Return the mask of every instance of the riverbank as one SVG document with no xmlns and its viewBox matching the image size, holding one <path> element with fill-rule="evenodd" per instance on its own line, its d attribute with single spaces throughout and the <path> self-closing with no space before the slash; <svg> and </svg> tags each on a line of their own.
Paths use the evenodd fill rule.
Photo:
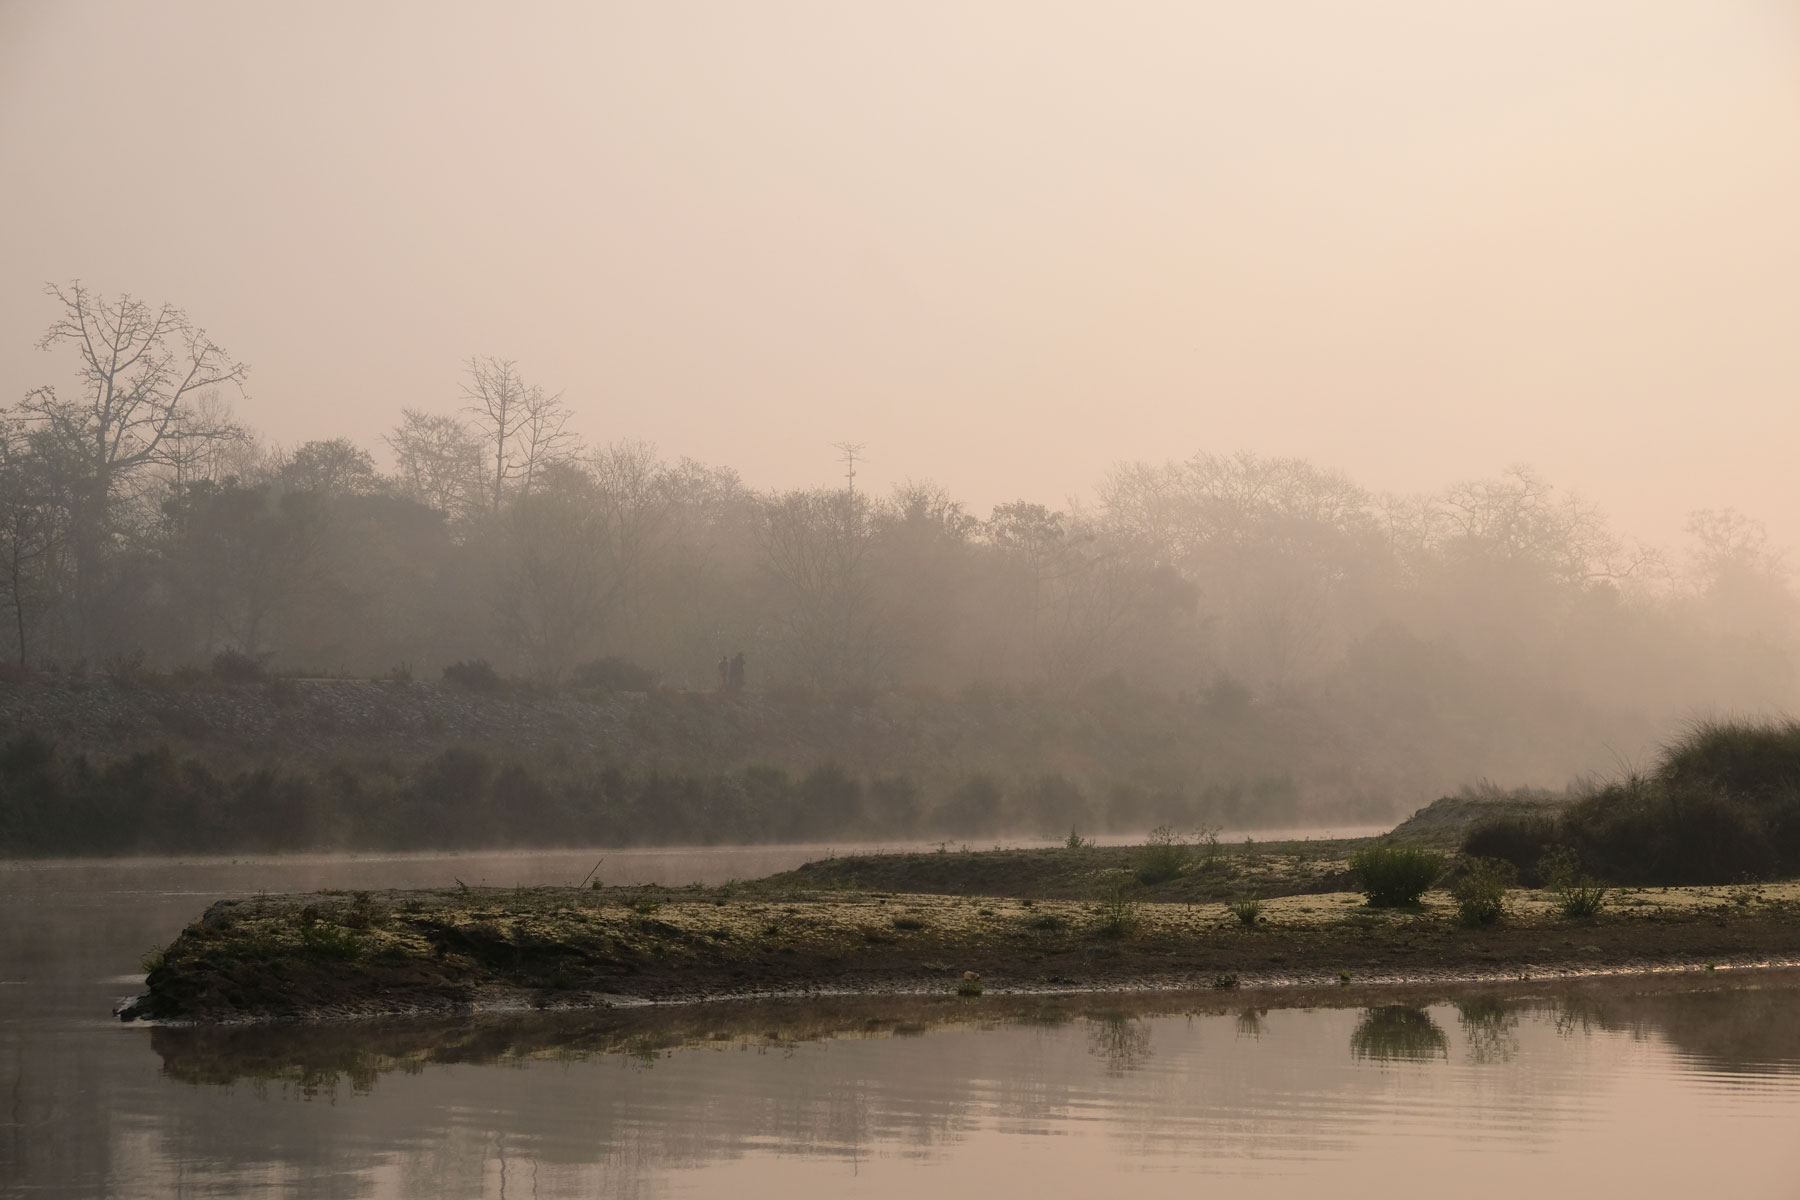
<svg viewBox="0 0 1800 1200">
<path fill-rule="evenodd" d="M 972 971 L 991 995 L 1164 988 L 1266 988 L 1535 978 L 1800 963 L 1800 882 L 1721 888 L 1622 889 L 1597 919 L 1566 920 L 1543 892 L 1515 891 L 1506 919 L 1491 927 L 1464 929 L 1447 894 L 1431 891 L 1415 909 L 1376 909 L 1343 889 L 1268 897 L 1249 926 L 1224 901 L 1159 898 L 1116 884 L 1098 898 L 944 894 L 807 886 L 822 870 L 804 869 L 767 880 L 715 888 L 465 889 L 265 896 L 217 903 L 148 963 L 147 989 L 121 1016 L 202 1023 L 283 1022 L 583 1008 L 780 995 L 952 993 Z M 1339 860 L 1315 852 L 1308 878 L 1331 879 Z M 1272 852 L 1250 866 L 1271 873 Z M 1101 870 L 1092 887 L 1122 872 Z"/>
</svg>

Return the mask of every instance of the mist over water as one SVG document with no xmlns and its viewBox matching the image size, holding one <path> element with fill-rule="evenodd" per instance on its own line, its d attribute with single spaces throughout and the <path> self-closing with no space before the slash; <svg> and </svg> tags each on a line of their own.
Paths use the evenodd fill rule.
<svg viewBox="0 0 1800 1200">
<path fill-rule="evenodd" d="M 808 0 L 314 6 L 0 0 L 0 1124 L 0 1196 L 1094 1195 L 1788 1195 L 1800 1071 L 1786 975 L 1263 1000 L 1084 997 L 967 1007 L 940 996 L 274 1030 L 117 1027 L 106 1015 L 211 900 L 279 890 L 725 882 L 848 853 L 967 849 L 1153 841 L 1175 864 L 1221 837 L 1368 835 L 1442 796 L 1492 800 L 1490 883 L 1559 863 L 1564 885 L 1721 883 L 1769 947 L 1786 931 L 1747 883 L 1795 863 L 1800 693 L 1800 499 L 1791 462 L 1800 433 L 1800 13 L 1789 0 L 1068 5 Z M 1559 925 L 1559 959 L 1596 950 Z"/>
<path fill-rule="evenodd" d="M 724 4 L 642 12 L 553 3 L 528 14 L 398 5 L 369 20 L 171 5 L 7 6 L 0 20 L 0 179 L 16 213 L 0 237 L 0 534 L 0 652 L 22 689 L 3 720 L 103 763 L 164 741 L 232 792 L 312 793 L 353 776 L 349 798 L 296 800 L 287 827 L 185 846 L 155 830 L 104 846 L 29 822 L 0 852 L 426 845 L 412 826 L 347 831 L 338 811 L 409 786 L 445 748 L 473 744 L 532 775 L 527 792 L 578 792 L 584 840 L 691 840 L 691 828 L 594 817 L 606 770 L 665 772 L 690 790 L 747 769 L 841 767 L 867 795 L 897 787 L 899 818 L 849 823 L 866 836 L 1050 831 L 1064 816 L 1095 829 L 1382 819 L 1480 781 L 1549 788 L 1635 769 L 1694 717 L 1791 711 L 1797 701 L 1791 445 L 1800 172 L 1791 11 L 1779 3 L 1532 3 L 1486 12 L 1398 2 L 1352 18 L 1328 4 L 1225 13 L 1150 2 L 1122 12 L 924 5 L 898 15 L 780 2 L 754 20 Z M 455 702 L 381 702 L 287 682 L 326 675 L 447 689 Z M 736 837 L 802 841 L 838 830 L 776 821 L 727 796 Z M 543 698 L 552 690 L 653 699 L 589 710 Z M 566 839 L 564 825 L 535 818 L 511 841 Z M 117 112 L 147 112 L 158 134 L 117 135 Z M 307 778 L 258 783 L 238 773 L 275 764 Z"/>
</svg>

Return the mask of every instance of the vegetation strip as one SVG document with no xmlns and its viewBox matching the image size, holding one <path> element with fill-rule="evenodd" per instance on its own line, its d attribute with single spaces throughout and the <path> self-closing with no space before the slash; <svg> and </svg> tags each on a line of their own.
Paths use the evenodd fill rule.
<svg viewBox="0 0 1800 1200">
<path fill-rule="evenodd" d="M 953 992 L 973 970 L 990 992 L 1502 978 L 1783 962 L 1800 958 L 1800 885 L 1629 890 L 1593 919 L 1565 918 L 1553 892 L 1514 893 L 1505 921 L 1471 929 L 1448 893 L 1428 892 L 1418 906 L 1371 908 L 1360 894 L 1334 892 L 1263 899 L 1248 923 L 1235 904 L 1144 902 L 1121 892 L 1094 901 L 861 892 L 801 892 L 764 884 L 708 889 L 480 889 L 272 897 L 220 902 L 147 963 L 147 990 L 121 1016 L 200 1022 L 264 1022 L 588 1007 L 806 992 Z"/>
</svg>

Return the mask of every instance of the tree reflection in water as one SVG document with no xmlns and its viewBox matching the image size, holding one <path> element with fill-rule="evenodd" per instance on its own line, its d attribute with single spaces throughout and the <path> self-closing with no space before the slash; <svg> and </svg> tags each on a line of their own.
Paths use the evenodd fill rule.
<svg viewBox="0 0 1800 1200">
<path fill-rule="evenodd" d="M 1470 1060 L 1477 1064 L 1510 1062 L 1520 1049 L 1516 1033 L 1520 1021 L 1518 1004 L 1494 995 L 1482 994 L 1458 1001 L 1456 1005 Z"/>
<path fill-rule="evenodd" d="M 1105 1061 L 1109 1076 L 1120 1076 L 1140 1066 L 1151 1055 L 1149 1022 L 1127 1013 L 1118 1012 L 1091 1015 L 1088 1024 L 1088 1040 L 1089 1052 Z"/>
<path fill-rule="evenodd" d="M 1421 1062 L 1449 1056 L 1447 1035 L 1423 1009 L 1407 1005 L 1384 1005 L 1366 1010 L 1351 1036 L 1350 1045 L 1353 1058 L 1378 1062 Z"/>
</svg>

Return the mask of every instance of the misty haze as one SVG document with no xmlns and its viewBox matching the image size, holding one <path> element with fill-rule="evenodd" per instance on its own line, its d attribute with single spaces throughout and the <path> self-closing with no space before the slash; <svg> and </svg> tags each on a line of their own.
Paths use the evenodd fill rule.
<svg viewBox="0 0 1800 1200">
<path fill-rule="evenodd" d="M 1800 416 L 1800 14 L 1784 0 L 1229 5 L 384 4 L 353 8 L 0 0 L 0 1048 L 14 1105 L 0 1142 L 0 1195 L 287 1196 L 1086 1194 L 1129 1172 L 1135 1190 L 1188 1194 L 1220 1174 L 1249 1194 L 1783 1193 L 1800 1158 L 1770 1131 L 1800 1119 L 1800 591 Z"/>
</svg>

